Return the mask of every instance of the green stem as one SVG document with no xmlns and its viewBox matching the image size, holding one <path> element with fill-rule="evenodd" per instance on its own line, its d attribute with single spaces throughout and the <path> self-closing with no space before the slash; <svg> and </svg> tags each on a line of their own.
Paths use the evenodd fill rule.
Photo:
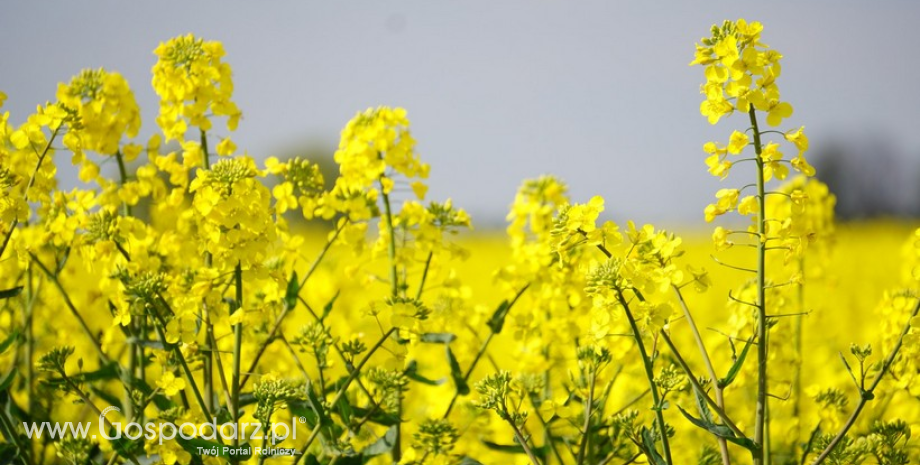
<svg viewBox="0 0 920 465">
<path fill-rule="evenodd" d="M 205 325 L 206 341 L 204 348 L 205 354 L 203 366 L 204 386 L 207 404 L 209 409 L 214 410 L 214 392 L 213 371 L 215 360 L 221 365 L 220 356 L 214 335 L 213 324 L 210 317 L 210 312 L 206 302 L 203 307 Z M 210 164 L 206 130 L 199 130 L 200 144 L 203 160 L 203 168 L 206 170 L 210 169 Z M 207 268 L 212 267 L 212 256 L 210 252 L 205 252 L 204 261 Z M 227 392 L 225 379 L 223 379 L 225 393 Z M 223 377 L 222 369 L 219 365 L 221 372 L 221 376 Z"/>
<path fill-rule="evenodd" d="M 388 247 L 388 258 L 390 263 L 391 297 L 398 297 L 399 293 L 398 271 L 396 261 L 396 241 L 395 232 L 393 224 L 392 211 L 389 196 L 384 190 L 384 186 L 381 178 L 380 183 L 385 213 L 384 219 L 389 236 Z"/>
<path fill-rule="evenodd" d="M 464 381 L 468 382 L 475 368 L 487 350 L 489 345 L 496 333 L 490 330 L 490 333 L 480 346 L 470 366 L 464 375 Z M 528 288 L 531 284 L 527 284 L 518 291 L 513 299 L 508 304 L 506 312 L 510 312 L 514 305 Z M 445 412 L 442 417 L 446 419 L 452 410 L 459 397 L 459 392 L 455 392 Z"/>
<path fill-rule="evenodd" d="M 60 374 L 64 380 L 70 387 L 73 392 L 83 401 L 84 405 L 88 406 L 101 418 L 108 428 L 112 428 L 113 426 L 111 422 L 102 413 L 102 412 L 82 390 L 75 384 L 71 378 L 67 376 L 65 372 L 61 369 Z M 140 465 L 134 454 L 129 451 L 125 450 L 128 455 L 128 459 L 132 461 L 135 465 Z"/>
<path fill-rule="evenodd" d="M 229 406 L 233 405 L 229 387 L 219 352 L 217 352 L 213 358 L 218 370 L 218 378 L 221 384 L 225 398 L 225 403 Z M 208 336 L 210 345 L 216 352 L 218 345 L 216 339 L 212 331 Z"/>
<path fill-rule="evenodd" d="M 210 163 L 208 149 L 208 144 L 207 140 L 206 131 L 202 129 L 200 132 L 200 146 L 202 151 L 203 163 L 203 167 L 206 171 L 210 169 Z"/>
<path fill-rule="evenodd" d="M 902 330 L 897 341 L 891 351 L 885 359 L 880 369 L 873 380 L 868 389 L 862 391 L 859 402 L 845 424 L 811 465 L 819 465 L 824 462 L 837 446 L 843 438 L 853 426 L 867 403 L 875 398 L 874 392 L 883 378 L 889 371 L 897 356 L 903 344 L 905 336 L 910 332 L 911 328 L 910 320 L 916 317 L 920 314 L 920 299 L 919 299 Z"/>
<path fill-rule="evenodd" d="M 232 399 L 233 417 L 238 428 L 241 415 L 240 400 L 240 391 L 241 385 L 240 381 L 241 365 L 242 333 L 243 324 L 241 320 L 233 328 L 234 335 L 232 385 Z M 236 294 L 236 299 L 235 312 L 243 312 L 243 288 L 241 264 L 238 262 L 234 270 Z M 239 446 L 240 436 L 238 433 L 233 439 L 233 446 Z"/>
<path fill-rule="evenodd" d="M 53 131 L 52 134 L 41 153 L 36 152 L 38 155 L 38 160 L 35 167 L 32 172 L 29 180 L 22 196 L 24 200 L 28 201 L 28 192 L 34 184 L 38 172 L 45 158 L 49 152 L 53 142 L 61 128 L 59 127 Z M 14 218 L 0 247 L 0 257 L 1 259 L 8 245 L 12 235 L 18 223 L 18 218 Z"/>
<path fill-rule="evenodd" d="M 36 396 L 33 390 L 34 382 L 34 369 L 33 364 L 35 344 L 34 343 L 34 306 L 41 287 L 41 280 L 37 285 L 33 285 L 33 270 L 30 262 L 27 269 L 28 291 L 27 302 L 24 325 L 25 331 L 25 352 L 24 359 L 26 372 L 25 374 L 28 399 L 28 412 L 30 416 L 36 414 Z"/>
<path fill-rule="evenodd" d="M 753 465 L 761 465 L 765 463 L 765 455 L 769 458 L 769 453 L 764 446 L 765 433 L 767 420 L 768 384 L 767 373 L 768 353 L 766 305 L 765 301 L 766 259 L 766 215 L 764 163 L 761 157 L 762 149 L 761 135 L 759 131 L 755 110 L 752 105 L 749 110 L 749 115 L 752 127 L 757 167 L 757 186 L 759 211 L 757 223 L 759 240 L 758 245 L 757 290 L 758 294 L 757 307 L 758 314 L 757 327 L 757 354 L 758 366 L 756 404 L 755 409 L 754 442 L 757 447 L 753 453 Z"/>
<path fill-rule="evenodd" d="M 511 426 L 513 430 L 515 437 L 524 450 L 533 465 L 541 465 L 531 448 L 527 442 L 526 439 L 520 429 L 514 423 L 514 421 L 510 420 L 508 422 Z"/>
<path fill-rule="evenodd" d="M 662 412 L 661 399 L 657 386 L 654 381 L 653 363 L 647 352 L 638 327 L 626 300 L 621 290 L 617 289 L 617 297 L 623 308 L 629 322 L 642 359 L 648 382 L 649 382 L 656 418 L 660 432 L 663 450 L 667 464 L 673 465 L 666 425 Z M 602 244 L 598 244 L 597 247 L 608 259 L 612 257 L 612 253 Z M 638 291 L 634 291 L 640 300 L 645 300 Z M 587 237 L 583 231 L 580 232 Z"/>
<path fill-rule="evenodd" d="M 724 410 L 724 404 L 723 389 L 720 385 L 712 362 L 694 319 L 679 287 L 673 286 L 676 293 L 685 317 L 688 323 L 697 345 L 709 376 L 711 380 L 716 399 L 715 400 L 719 407 Z M 723 464 L 724 465 L 731 465 L 730 455 L 728 451 L 727 442 L 724 438 L 717 437 Z"/>
<path fill-rule="evenodd" d="M 425 263 L 423 271 L 418 288 L 416 296 L 416 300 L 422 299 L 421 298 L 424 290 L 424 286 L 427 279 L 428 274 L 433 255 L 433 252 L 429 252 Z"/>
<path fill-rule="evenodd" d="M 670 349 L 692 385 L 697 393 L 704 399 L 709 406 L 720 418 L 723 422 L 737 437 L 742 438 L 746 436 L 728 416 L 724 410 L 707 394 L 697 378 L 668 335 L 663 329 L 659 333 Z"/>
<path fill-rule="evenodd" d="M 31 251 L 27 252 L 31 259 L 45 274 L 51 281 L 61 294 L 64 301 L 65 305 L 80 325 L 83 331 L 88 337 L 92 343 L 99 357 L 103 364 L 108 364 L 109 360 L 103 351 L 102 346 L 76 308 L 73 303 L 68 294 L 59 280 L 56 274 L 52 273 Z"/>
<path fill-rule="evenodd" d="M 241 381 L 241 387 L 246 385 L 252 373 L 255 373 L 258 363 L 270 344 L 274 341 L 279 330 L 284 320 L 293 308 L 285 308 L 277 318 L 273 325 L 265 342 L 261 344 L 256 354 L 247 371 Z M 347 224 L 345 220 L 336 230 L 333 235 L 327 242 L 319 254 L 313 262 L 305 275 L 301 281 L 298 288 L 298 299 L 300 299 L 300 294 L 309 279 L 313 274 L 339 235 Z"/>
<path fill-rule="evenodd" d="M 128 348 L 129 364 L 127 371 L 123 373 L 123 382 L 125 389 L 125 397 L 124 399 L 125 413 L 126 418 L 134 418 L 134 412 L 132 394 L 138 363 L 138 350 L 141 346 L 135 343 L 127 343 Z M 120 183 L 123 187 L 127 181 L 128 177 L 123 155 L 119 149 L 115 154 L 120 176 Z M 129 333 L 137 340 L 140 336 L 140 329 L 138 324 L 133 320 L 129 327 Z M 122 202 L 123 210 L 123 215 L 127 217 L 132 215 L 131 207 L 126 202 Z M 127 253 L 116 241 L 116 244 L 125 256 L 128 257 Z"/>
<path fill-rule="evenodd" d="M 398 272 L 396 258 L 396 234 L 393 223 L 393 216 L 389 196 L 385 191 L 383 180 L 381 176 L 379 183 L 381 188 L 382 198 L 385 210 L 385 215 L 384 219 L 389 236 L 388 247 L 388 257 L 390 265 L 391 294 L 394 299 L 399 296 L 399 285 Z M 401 422 L 397 422 L 395 426 L 396 430 L 394 445 L 390 452 L 394 463 L 398 463 L 401 459 Z M 402 411 L 402 397 L 400 397 L 398 403 L 397 411 L 400 418 Z"/>
<path fill-rule="evenodd" d="M 211 418 L 211 414 L 206 405 L 191 371 L 178 345 L 173 345 L 172 350 L 180 364 L 187 379 L 188 379 L 198 404 L 206 418 Z M 155 325 L 159 337 L 165 344 L 165 335 L 162 328 L 163 324 L 161 320 L 160 325 Z"/>
<path fill-rule="evenodd" d="M 359 376 L 360 372 L 371 357 L 398 328 L 394 327 L 386 332 L 365 355 L 355 368 L 350 373 L 329 404 L 329 408 L 335 408 L 336 405 L 346 393 L 347 389 L 350 385 Z M 296 465 L 304 455 L 319 434 L 322 424 L 317 422 L 306 442 L 300 449 L 300 454 L 296 456 L 293 465 Z"/>
<path fill-rule="evenodd" d="M 802 377 L 802 370 L 803 360 L 802 356 L 803 342 L 803 332 L 805 305 L 805 291 L 803 283 L 796 286 L 797 292 L 797 299 L 798 311 L 803 314 L 794 317 L 794 342 L 795 358 L 796 362 L 794 368 L 792 392 L 793 400 L 792 406 L 793 414 L 793 418 L 799 418 L 801 407 Z M 801 429 L 799 422 L 795 422 L 793 439 L 797 444 L 800 439 Z M 799 259 L 799 271 L 804 279 L 805 261 L 804 256 Z"/>
<path fill-rule="evenodd" d="M 591 376 L 585 410 L 583 430 L 583 438 L 580 445 L 576 463 L 579 464 L 584 464 L 589 449 L 589 445 L 591 429 L 591 421 L 594 399 L 594 394 L 597 376 L 596 368 L 592 368 L 591 372 Z"/>
<path fill-rule="evenodd" d="M 124 185 L 127 181 L 128 177 L 126 168 L 123 156 L 120 150 L 116 152 L 115 157 L 116 158 L 119 170 L 121 184 Z M 132 211 L 131 206 L 126 203 L 128 202 L 123 202 L 123 216 L 132 216 Z"/>
<path fill-rule="evenodd" d="M 633 333 L 634 339 L 636 341 L 647 379 L 649 383 L 655 412 L 665 458 L 667 464 L 672 465 L 673 463 L 667 431 L 666 424 L 663 416 L 660 393 L 654 380 L 653 361 L 647 352 L 638 326 L 625 298 L 620 290 L 617 290 L 617 297 L 624 310 Z"/>
</svg>

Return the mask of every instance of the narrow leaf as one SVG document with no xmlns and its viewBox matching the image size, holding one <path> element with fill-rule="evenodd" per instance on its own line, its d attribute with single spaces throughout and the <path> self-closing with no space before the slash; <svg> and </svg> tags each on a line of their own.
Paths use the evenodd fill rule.
<svg viewBox="0 0 920 465">
<path fill-rule="evenodd" d="M 443 384 L 446 382 L 446 379 L 433 380 L 423 376 L 418 373 L 418 365 L 416 361 L 412 360 L 409 364 L 405 371 L 405 375 L 409 378 L 418 382 L 429 385 L 435 386 Z"/>
<path fill-rule="evenodd" d="M 342 290 L 338 290 L 328 303 L 324 306 L 322 315 L 320 319 L 323 320 L 330 314 L 333 308 L 335 303 L 340 295 L 341 291 Z"/>
<path fill-rule="evenodd" d="M 15 297 L 21 294 L 22 290 L 23 290 L 23 286 L 16 287 L 4 290 L 0 290 L 0 299 L 6 299 Z"/>
<path fill-rule="evenodd" d="M 295 308 L 300 290 L 298 278 L 296 271 L 295 270 L 292 274 L 287 286 L 284 301 L 285 309 L 289 311 Z"/>
<path fill-rule="evenodd" d="M 398 433 L 396 425 L 389 428 L 385 434 L 375 442 L 369 445 L 362 451 L 361 455 L 367 458 L 387 453 L 392 449 L 396 442 Z"/>
<path fill-rule="evenodd" d="M 449 345 L 450 344 L 445 344 L 446 352 L 451 372 L 451 376 L 456 386 L 457 393 L 461 395 L 466 395 L 470 393 L 470 389 L 462 373 L 458 362 Z"/>
<path fill-rule="evenodd" d="M 18 328 L 8 335 L 6 339 L 2 342 L 0 342 L 0 354 L 4 353 L 18 338 L 19 334 Z"/>
<path fill-rule="evenodd" d="M 722 388 L 726 387 L 731 384 L 741 369 L 753 340 L 751 337 L 745 344 L 740 354 L 731 367 L 725 378 L 718 380 L 719 387 Z"/>
<path fill-rule="evenodd" d="M 387 427 L 400 423 L 400 420 L 398 416 L 384 412 L 379 409 L 372 410 L 363 408 L 356 406 L 352 406 L 352 409 L 356 417 L 364 418 L 368 418 L 368 421 Z"/>
<path fill-rule="evenodd" d="M 17 373 L 16 367 L 12 367 L 14 368 L 9 372 L 7 376 L 0 380 L 0 392 L 5 391 L 12 385 L 14 380 Z"/>
<path fill-rule="evenodd" d="M 498 334 L 501 332 L 507 315 L 510 309 L 510 304 L 508 300 L 503 300 L 487 323 L 493 333 Z"/>
<path fill-rule="evenodd" d="M 642 427 L 641 433 L 643 444 L 646 450 L 646 454 L 651 464 L 658 465 L 667 465 L 666 461 L 663 458 L 658 452 L 656 448 L 655 441 L 652 436 L 651 430 L 646 427 Z"/>
<path fill-rule="evenodd" d="M 681 413 L 692 423 L 716 436 L 743 447 L 751 451 L 757 450 L 757 446 L 752 440 L 746 437 L 738 437 L 731 429 L 726 426 L 704 421 L 704 420 L 696 418 L 691 415 L 679 406 L 678 407 Z"/>
<path fill-rule="evenodd" d="M 711 411 L 703 393 L 698 390 L 694 388 L 695 399 L 696 401 L 697 407 L 701 415 L 702 420 L 710 423 L 714 423 L 715 421 Z"/>
<path fill-rule="evenodd" d="M 456 338 L 455 334 L 449 333 L 425 333 L 420 336 L 420 342 L 427 343 L 448 343 L 453 342 Z"/>
</svg>

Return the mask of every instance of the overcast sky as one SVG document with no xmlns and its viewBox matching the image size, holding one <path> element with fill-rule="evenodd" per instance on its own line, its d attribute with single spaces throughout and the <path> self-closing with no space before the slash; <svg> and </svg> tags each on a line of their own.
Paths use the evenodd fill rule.
<svg viewBox="0 0 920 465">
<path fill-rule="evenodd" d="M 132 86 L 143 111 L 142 141 L 155 130 L 156 98 L 150 85 L 151 52 L 159 42 L 187 32 L 224 43 L 235 76 L 235 98 L 245 115 L 233 140 L 255 157 L 266 157 L 294 144 L 324 144 L 333 150 L 341 128 L 357 111 L 377 104 L 406 107 L 421 156 L 432 165 L 430 199 L 450 198 L 473 213 L 474 224 L 501 220 L 521 179 L 551 172 L 565 178 L 578 201 L 602 194 L 614 219 L 679 223 L 701 223 L 702 210 L 718 187 L 748 182 L 738 177 L 721 183 L 707 174 L 701 144 L 747 126 L 738 117 L 713 128 L 698 114 L 702 68 L 688 66 L 696 43 L 714 22 L 741 17 L 764 22 L 763 41 L 785 54 L 780 89 L 796 110 L 787 127 L 805 125 L 814 149 L 835 138 L 862 134 L 886 141 L 894 152 L 920 157 L 918 136 L 920 3 L 904 1 L 737 2 L 667 3 L 477 1 L 437 2 L 428 0 L 347 2 L 94 2 L 84 1 L 2 2 L 0 8 L 0 88 L 10 96 L 4 107 L 18 125 L 37 104 L 53 99 L 56 85 L 87 67 L 102 67 L 122 73 Z"/>
</svg>

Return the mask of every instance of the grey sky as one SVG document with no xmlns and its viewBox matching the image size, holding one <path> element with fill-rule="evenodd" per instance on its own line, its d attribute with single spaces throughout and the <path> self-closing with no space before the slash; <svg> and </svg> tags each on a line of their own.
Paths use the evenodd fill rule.
<svg viewBox="0 0 920 465">
<path fill-rule="evenodd" d="M 698 114 L 702 69 L 688 67 L 694 45 L 713 23 L 740 17 L 765 23 L 764 41 L 785 54 L 780 89 L 796 110 L 787 127 L 805 124 L 814 149 L 836 136 L 865 133 L 884 139 L 899 153 L 920 155 L 920 142 L 917 138 L 920 64 L 915 47 L 920 43 L 920 2 L 707 2 L 699 4 L 654 2 L 359 2 L 3 2 L 0 9 L 0 88 L 10 96 L 4 108 L 18 125 L 37 104 L 53 98 L 56 85 L 88 66 L 120 71 L 128 79 L 143 110 L 142 141 L 155 129 L 156 98 L 149 84 L 156 44 L 184 32 L 223 42 L 235 74 L 236 98 L 245 115 L 233 140 L 256 157 L 264 157 L 292 144 L 318 140 L 334 148 L 341 128 L 358 110 L 382 104 L 407 107 L 420 153 L 432 166 L 430 199 L 450 198 L 473 213 L 474 223 L 501 220 L 521 179 L 551 172 L 567 180 L 576 200 L 603 194 L 615 220 L 702 222 L 702 210 L 721 183 L 707 174 L 700 145 L 712 138 L 726 139 L 732 129 L 745 128 L 740 118 L 712 127 Z M 726 182 L 744 184 L 739 176 Z"/>
</svg>

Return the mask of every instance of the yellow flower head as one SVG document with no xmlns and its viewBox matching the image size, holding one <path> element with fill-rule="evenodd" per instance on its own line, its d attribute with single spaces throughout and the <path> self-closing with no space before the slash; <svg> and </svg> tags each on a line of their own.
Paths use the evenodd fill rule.
<svg viewBox="0 0 920 465">
<path fill-rule="evenodd" d="M 57 92 L 57 98 L 60 103 L 75 111 L 79 122 L 79 130 L 69 133 L 79 138 L 79 148 L 91 150 L 107 155 L 114 155 L 119 149 L 119 144 L 123 136 L 132 137 L 136 136 L 141 124 L 139 109 L 134 96 L 125 79 L 119 73 L 110 73 L 101 68 L 95 70 L 85 69 L 67 84 L 60 83 Z"/>
<path fill-rule="evenodd" d="M 152 70 L 154 89 L 161 100 L 160 112 L 157 121 L 168 139 L 183 140 L 186 130 L 191 126 L 207 131 L 212 126 L 209 116 L 227 116 L 227 130 L 235 131 L 242 113 L 231 99 L 233 90 L 232 72 L 229 65 L 221 60 L 225 53 L 221 42 L 203 40 L 190 34 L 174 38 L 158 46 L 154 52 L 158 59 Z"/>
</svg>

